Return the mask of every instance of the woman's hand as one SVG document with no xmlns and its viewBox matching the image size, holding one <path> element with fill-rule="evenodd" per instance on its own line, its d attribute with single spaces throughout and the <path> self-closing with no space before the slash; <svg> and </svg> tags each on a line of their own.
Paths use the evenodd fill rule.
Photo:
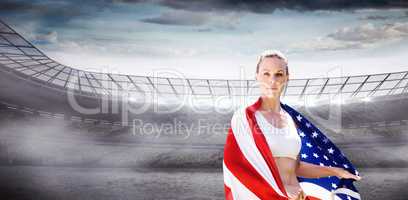
<svg viewBox="0 0 408 200">
<path fill-rule="evenodd" d="M 358 181 L 361 180 L 361 177 L 356 175 L 352 174 L 346 170 L 342 169 L 344 168 L 332 167 L 332 171 L 334 172 L 335 176 L 336 176 L 340 178 L 350 179 L 354 179 Z"/>
<path fill-rule="evenodd" d="M 285 188 L 289 198 L 289 200 L 303 200 L 305 195 L 303 192 L 302 188 L 300 186 L 292 185 L 286 185 Z"/>
</svg>

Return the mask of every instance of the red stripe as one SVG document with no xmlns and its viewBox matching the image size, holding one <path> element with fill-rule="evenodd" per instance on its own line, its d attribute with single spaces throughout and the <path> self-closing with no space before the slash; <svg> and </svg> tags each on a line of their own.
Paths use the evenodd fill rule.
<svg viewBox="0 0 408 200">
<path fill-rule="evenodd" d="M 231 189 L 227 186 L 224 184 L 225 198 L 227 200 L 234 200 L 232 194 Z"/>
<path fill-rule="evenodd" d="M 286 197 L 287 195 L 286 190 L 285 190 L 283 182 L 281 179 L 278 168 L 277 167 L 272 153 L 267 143 L 266 139 L 264 135 L 260 129 L 256 121 L 256 119 L 254 115 L 255 111 L 260 107 L 262 102 L 262 98 L 260 97 L 257 102 L 250 106 L 246 109 L 246 115 L 253 137 L 256 145 L 261 153 L 269 168 L 279 188 L 283 193 Z"/>
<path fill-rule="evenodd" d="M 318 198 L 311 196 L 306 196 L 305 200 L 320 200 L 322 199 Z"/>
<path fill-rule="evenodd" d="M 241 183 L 258 197 L 263 200 L 271 199 L 282 200 L 287 200 L 287 198 L 279 195 L 260 174 L 256 170 L 248 161 L 242 153 L 234 136 L 231 127 L 228 132 L 226 143 L 224 149 L 224 160 L 225 164 L 230 171 Z"/>
</svg>

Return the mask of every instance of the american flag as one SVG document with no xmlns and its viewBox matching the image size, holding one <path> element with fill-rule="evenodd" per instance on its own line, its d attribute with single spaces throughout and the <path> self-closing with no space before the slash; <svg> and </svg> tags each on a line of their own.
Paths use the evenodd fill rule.
<svg viewBox="0 0 408 200">
<path fill-rule="evenodd" d="M 359 175 L 358 171 L 354 167 L 342 152 L 322 132 L 305 117 L 294 109 L 285 104 L 281 104 L 282 108 L 291 115 L 297 125 L 298 134 L 301 137 L 302 145 L 300 153 L 300 160 L 306 162 L 322 166 L 340 167 L 355 175 Z M 339 197 L 339 199 L 351 200 L 360 199 L 360 196 L 357 190 L 353 184 L 354 180 L 352 179 L 340 179 L 334 175 L 330 177 L 326 177 L 315 179 L 298 177 L 299 182 L 305 185 L 312 184 L 322 187 L 328 191 L 332 192 Z"/>
<path fill-rule="evenodd" d="M 227 200 L 288 200 L 289 198 L 282 181 L 280 177 L 279 171 L 273 158 L 273 153 L 268 146 L 268 144 L 262 132 L 258 127 L 254 112 L 259 109 L 262 99 L 260 98 L 254 104 L 243 109 L 240 109 L 235 112 L 231 120 L 231 125 L 224 148 L 224 153 L 223 168 L 225 196 Z M 357 171 L 345 156 L 323 133 L 301 114 L 286 104 L 281 104 L 281 106 L 293 119 L 297 127 L 297 132 L 301 138 L 302 144 L 300 152 L 300 161 L 323 166 L 341 167 L 353 174 L 359 175 Z M 352 179 L 339 179 L 338 177 L 332 176 L 333 177 L 313 178 L 306 178 L 298 177 L 299 183 L 306 195 L 306 200 L 349 200 L 360 199 L 360 195 L 354 185 Z"/>
</svg>

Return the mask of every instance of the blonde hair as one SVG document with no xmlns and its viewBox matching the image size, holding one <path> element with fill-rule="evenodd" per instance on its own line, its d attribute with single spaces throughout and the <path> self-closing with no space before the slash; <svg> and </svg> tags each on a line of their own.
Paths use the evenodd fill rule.
<svg viewBox="0 0 408 200">
<path fill-rule="evenodd" d="M 260 63 L 262 62 L 264 58 L 268 58 L 275 57 L 280 59 L 284 61 L 286 69 L 286 74 L 289 74 L 288 65 L 288 60 L 285 55 L 281 52 L 277 50 L 265 50 L 259 57 L 258 62 L 256 68 L 256 73 L 260 72 L 259 71 Z"/>
</svg>

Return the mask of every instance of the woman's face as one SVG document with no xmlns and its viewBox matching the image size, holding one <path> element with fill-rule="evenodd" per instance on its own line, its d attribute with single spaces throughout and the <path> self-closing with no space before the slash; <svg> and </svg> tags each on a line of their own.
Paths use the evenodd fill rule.
<svg viewBox="0 0 408 200">
<path fill-rule="evenodd" d="M 286 72 L 286 66 L 285 62 L 281 59 L 277 57 L 267 57 L 262 60 L 259 66 L 259 70 L 256 76 L 262 95 L 265 96 L 275 98 L 280 97 L 283 90 L 288 81 L 288 75 Z"/>
</svg>

